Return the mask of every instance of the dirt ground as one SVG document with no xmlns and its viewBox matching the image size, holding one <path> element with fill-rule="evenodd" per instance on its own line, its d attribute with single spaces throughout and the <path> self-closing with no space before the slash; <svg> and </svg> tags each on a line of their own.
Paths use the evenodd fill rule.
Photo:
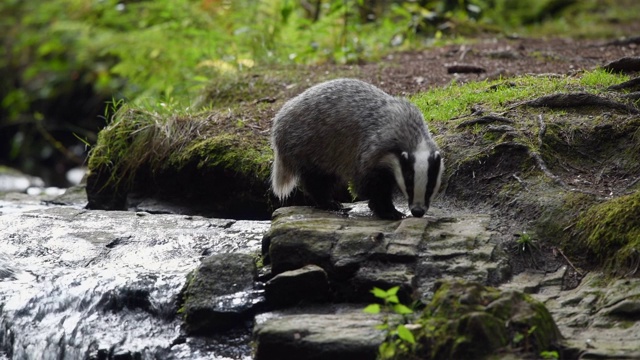
<svg viewBox="0 0 640 360">
<path fill-rule="evenodd" d="M 407 95 L 426 90 L 433 87 L 445 85 L 453 81 L 463 82 L 528 74 L 574 74 L 584 70 L 591 70 L 623 57 L 640 56 L 640 36 L 624 40 L 598 41 L 589 41 L 557 38 L 549 39 L 529 39 L 525 38 L 505 39 L 490 39 L 478 40 L 475 44 L 456 45 L 405 53 L 390 55 L 381 62 L 361 65 L 363 77 L 387 91 L 397 95 Z M 448 69 L 456 65 L 469 66 L 470 73 L 449 73 Z"/>
<path fill-rule="evenodd" d="M 250 78 L 231 85 L 231 89 L 222 89 L 215 84 L 204 97 L 205 101 L 223 98 L 223 107 L 227 106 L 225 101 L 237 102 L 238 87 L 248 87 L 240 100 L 246 104 L 269 103 L 264 107 L 253 107 L 246 116 L 256 119 L 256 130 L 269 132 L 271 119 L 282 103 L 315 84 L 336 77 L 356 77 L 371 83 L 393 95 L 406 96 L 448 84 L 454 81 L 458 83 L 488 79 L 495 79 L 527 74 L 575 74 L 585 70 L 591 70 L 623 57 L 640 56 L 640 35 L 622 39 L 600 40 L 581 40 L 558 38 L 539 39 L 494 37 L 476 39 L 469 44 L 427 48 L 423 50 L 390 54 L 376 62 L 347 65 L 325 64 L 317 66 L 279 69 L 286 75 L 278 76 L 251 73 Z M 266 90 L 258 91 L 255 84 L 261 80 Z M 464 69 L 468 72 L 454 72 Z"/>
</svg>

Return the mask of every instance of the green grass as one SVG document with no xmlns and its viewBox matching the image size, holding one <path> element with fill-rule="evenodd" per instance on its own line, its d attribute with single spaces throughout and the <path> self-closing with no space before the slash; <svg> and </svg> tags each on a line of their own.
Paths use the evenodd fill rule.
<svg viewBox="0 0 640 360">
<path fill-rule="evenodd" d="M 489 111 L 503 111 L 509 106 L 520 101 L 530 100 L 542 96 L 560 92 L 568 92 L 575 91 L 597 93 L 603 91 L 608 86 L 628 80 L 628 76 L 610 73 L 599 69 L 588 72 L 576 77 L 565 77 L 524 76 L 503 80 L 472 82 L 460 85 L 455 83 L 445 87 L 433 89 L 427 92 L 415 95 L 411 99 L 422 111 L 427 121 L 445 121 L 471 113 L 472 106 L 480 106 Z"/>
</svg>

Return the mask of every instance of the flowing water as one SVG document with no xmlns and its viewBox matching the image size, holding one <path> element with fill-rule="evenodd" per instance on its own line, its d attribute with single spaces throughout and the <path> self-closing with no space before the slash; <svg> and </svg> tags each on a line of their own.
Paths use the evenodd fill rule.
<svg viewBox="0 0 640 360">
<path fill-rule="evenodd" d="M 35 198 L 8 199 L 0 201 L 0 359 L 228 359 L 250 358 L 249 330 L 239 330 L 220 337 L 185 337 L 180 328 L 181 322 L 176 312 L 176 302 L 187 273 L 197 267 L 201 258 L 208 254 L 236 252 L 259 253 L 261 236 L 269 226 L 269 221 L 241 221 L 190 216 L 112 211 L 85 210 L 80 206 L 48 205 Z"/>
</svg>

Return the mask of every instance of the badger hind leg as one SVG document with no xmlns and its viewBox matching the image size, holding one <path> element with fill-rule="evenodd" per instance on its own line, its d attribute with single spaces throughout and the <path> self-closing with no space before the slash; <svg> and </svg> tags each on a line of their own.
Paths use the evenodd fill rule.
<svg viewBox="0 0 640 360">
<path fill-rule="evenodd" d="M 392 220 L 399 220 L 405 215 L 398 211 L 393 203 L 393 192 L 396 185 L 396 181 L 393 175 L 387 169 L 381 169 L 372 172 L 358 182 L 357 186 L 358 196 L 369 200 L 368 206 L 378 218 Z"/>
<path fill-rule="evenodd" d="M 300 180 L 305 196 L 317 207 L 323 209 L 337 211 L 342 209 L 342 204 L 334 199 L 334 192 L 340 180 L 337 176 L 317 171 L 312 170 L 310 171 L 306 171 L 301 175 Z"/>
</svg>

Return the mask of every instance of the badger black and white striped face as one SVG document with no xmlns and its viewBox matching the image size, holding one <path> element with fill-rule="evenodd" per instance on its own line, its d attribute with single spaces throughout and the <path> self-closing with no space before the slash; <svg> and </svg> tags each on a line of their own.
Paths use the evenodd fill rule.
<svg viewBox="0 0 640 360">
<path fill-rule="evenodd" d="M 414 152 L 402 152 L 399 156 L 399 167 L 393 166 L 394 177 L 400 189 L 408 199 L 409 209 L 414 217 L 422 217 L 427 211 L 433 198 L 438 191 L 440 186 L 443 167 L 442 157 L 439 152 L 431 149 L 423 139 Z"/>
</svg>

